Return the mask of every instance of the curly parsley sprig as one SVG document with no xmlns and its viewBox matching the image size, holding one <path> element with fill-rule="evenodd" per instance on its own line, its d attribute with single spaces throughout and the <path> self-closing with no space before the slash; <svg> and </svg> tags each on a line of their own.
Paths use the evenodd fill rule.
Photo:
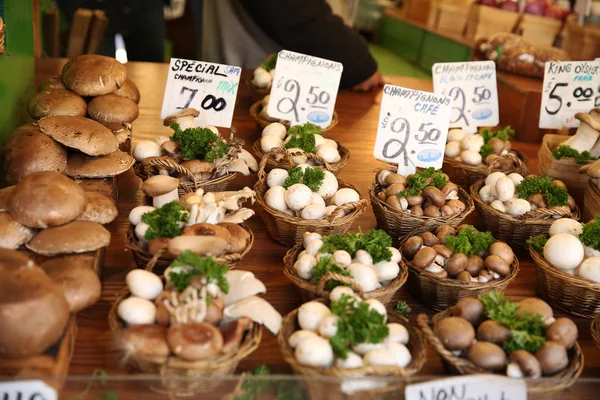
<svg viewBox="0 0 600 400">
<path fill-rule="evenodd" d="M 314 192 L 318 191 L 322 184 L 325 176 L 323 169 L 319 168 L 306 167 L 303 173 L 302 167 L 294 167 L 288 171 L 288 176 L 284 182 L 282 186 L 286 189 L 295 184 L 301 183 L 305 185 Z"/>
<path fill-rule="evenodd" d="M 446 246 L 450 248 L 455 253 L 463 253 L 467 255 L 475 254 L 486 251 L 494 242 L 491 232 L 481 232 L 472 226 L 468 226 L 460 231 L 456 236 L 448 236 L 446 239 Z"/>
<path fill-rule="evenodd" d="M 560 145 L 552 151 L 553 158 L 559 160 L 563 158 L 571 158 L 575 159 L 578 164 L 585 164 L 586 162 L 596 160 L 596 158 L 592 156 L 590 152 L 586 151 L 580 152 L 568 146 L 564 145 Z"/>
<path fill-rule="evenodd" d="M 396 196 L 403 198 L 420 194 L 420 192 L 428 186 L 434 186 L 440 190 L 447 182 L 447 180 L 443 175 L 442 170 L 437 170 L 432 167 L 430 167 L 422 171 L 418 171 L 407 178 L 406 186 L 406 190 L 399 192 Z"/>
<path fill-rule="evenodd" d="M 225 156 L 229 151 L 229 145 L 223 141 L 211 129 L 199 127 L 188 128 L 183 131 L 177 123 L 172 123 L 171 126 L 174 132 L 170 139 L 180 144 L 181 152 L 181 157 L 185 160 L 190 160 L 195 159 L 213 162 L 218 158 Z"/>
<path fill-rule="evenodd" d="M 206 278 L 206 284 L 214 283 L 220 288 L 223 293 L 227 294 L 229 290 L 229 283 L 225 276 L 228 268 L 225 264 L 221 264 L 211 257 L 202 257 L 194 253 L 190 250 L 186 250 L 172 262 L 171 267 L 185 267 L 180 269 L 178 268 L 169 272 L 169 277 L 170 281 L 177 290 L 181 292 L 187 288 L 193 278 Z"/>
<path fill-rule="evenodd" d="M 600 216 L 596 216 L 593 220 L 583 225 L 583 230 L 579 237 L 581 243 L 585 246 L 590 246 L 596 250 L 600 252 Z"/>
<path fill-rule="evenodd" d="M 321 128 L 311 123 L 304 123 L 306 124 L 293 126 L 287 132 L 287 136 L 291 139 L 283 146 L 286 148 L 299 148 L 309 153 L 316 153 L 315 142 L 315 136 L 313 135 L 321 134 Z"/>
<path fill-rule="evenodd" d="M 147 241 L 162 237 L 171 238 L 180 235 L 182 229 L 180 223 L 182 222 L 186 222 L 188 218 L 188 213 L 185 207 L 177 201 L 175 200 L 165 204 L 161 207 L 150 212 L 143 214 L 141 218 L 141 221 L 149 225 L 149 227 L 144 236 Z"/>
<path fill-rule="evenodd" d="M 511 137 L 515 135 L 515 131 L 509 126 L 505 126 L 507 127 L 499 128 L 495 133 L 486 128 L 477 133 L 482 136 L 484 140 L 484 145 L 480 148 L 480 153 L 483 159 L 493 153 L 493 148 L 489 141 L 495 138 L 505 141 L 509 141 Z"/>
<path fill-rule="evenodd" d="M 568 191 L 563 187 L 559 186 L 553 182 L 551 177 L 529 176 L 525 178 L 517 185 L 516 190 L 519 198 L 525 199 L 534 194 L 540 193 L 548 206 L 565 206 L 568 202 Z"/>
<path fill-rule="evenodd" d="M 384 230 L 372 229 L 364 233 L 356 233 L 336 234 L 321 238 L 324 244 L 320 250 L 321 253 L 333 254 L 336 250 L 346 250 L 353 258 L 357 251 L 362 249 L 366 251 L 371 255 L 374 264 L 383 261 L 390 261 L 392 256 L 391 252 L 388 248 L 392 246 L 392 239 Z"/>
</svg>

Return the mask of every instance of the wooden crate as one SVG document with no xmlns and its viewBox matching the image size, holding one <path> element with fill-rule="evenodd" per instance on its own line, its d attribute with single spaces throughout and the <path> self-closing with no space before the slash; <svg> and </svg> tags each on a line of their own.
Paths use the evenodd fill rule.
<svg viewBox="0 0 600 400">
<path fill-rule="evenodd" d="M 600 56 L 600 26 L 596 25 L 585 25 L 582 27 L 578 25 L 575 18 L 569 18 L 566 23 L 566 27 L 567 37 L 564 48 L 574 60 L 592 60 Z"/>
<path fill-rule="evenodd" d="M 428 22 L 428 26 L 432 29 L 440 33 L 456 36 L 463 36 L 470 13 L 469 9 L 462 0 L 433 0 L 429 14 Z"/>
<path fill-rule="evenodd" d="M 499 32 L 513 32 L 518 23 L 519 17 L 519 13 L 499 9 L 492 7 L 473 4 L 470 11 L 469 22 L 466 31 L 466 37 L 475 40 L 488 37 Z"/>
<path fill-rule="evenodd" d="M 554 44 L 559 33 L 561 32 L 563 25 L 562 21 L 546 17 L 528 14 L 523 14 L 519 22 L 518 31 L 526 41 L 535 46 L 544 47 L 552 47 Z"/>
<path fill-rule="evenodd" d="M 588 185 L 584 193 L 584 206 L 582 211 L 582 215 L 581 222 L 587 222 L 593 219 L 595 216 L 600 215 L 600 190 L 598 186 L 598 182 L 594 182 L 593 180 L 589 180 Z"/>
</svg>

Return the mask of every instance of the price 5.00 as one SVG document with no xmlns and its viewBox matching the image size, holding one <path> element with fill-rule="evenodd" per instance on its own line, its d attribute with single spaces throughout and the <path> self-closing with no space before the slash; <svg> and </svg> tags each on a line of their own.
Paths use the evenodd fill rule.
<svg viewBox="0 0 600 400">
<path fill-rule="evenodd" d="M 557 82 L 553 87 L 549 94 L 548 104 L 544 108 L 549 115 L 557 115 L 563 106 L 563 97 L 560 93 L 562 88 L 569 86 L 568 83 L 562 82 Z M 573 91 L 572 96 L 577 102 L 582 102 L 591 101 L 594 95 L 594 90 L 591 88 L 576 87 Z M 594 99 L 594 107 L 598 107 L 600 104 L 600 96 L 596 96 Z M 566 106 L 570 108 L 571 103 L 567 101 Z"/>
<path fill-rule="evenodd" d="M 201 109 L 208 110 L 213 109 L 214 111 L 219 112 L 226 108 L 227 104 L 226 100 L 223 98 L 219 98 L 211 94 L 205 96 L 200 105 Z M 190 92 L 189 96 L 185 102 L 184 106 L 178 106 L 177 109 L 183 109 L 188 108 L 195 97 L 199 89 L 193 89 L 183 86 L 179 94 L 183 96 L 188 90 Z"/>
</svg>

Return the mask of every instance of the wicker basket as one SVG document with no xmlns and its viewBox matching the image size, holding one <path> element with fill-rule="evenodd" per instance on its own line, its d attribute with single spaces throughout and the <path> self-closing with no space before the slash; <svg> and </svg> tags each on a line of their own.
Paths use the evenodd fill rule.
<svg viewBox="0 0 600 400">
<path fill-rule="evenodd" d="M 135 236 L 134 227 L 130 225 L 126 235 L 126 246 L 131 252 L 135 262 L 138 268 L 145 268 L 151 260 L 155 258 L 154 256 L 139 246 L 138 242 Z M 231 270 L 251 249 L 254 242 L 254 235 L 247 225 L 241 224 L 240 226 L 244 228 L 250 235 L 250 240 L 248 245 L 242 253 L 235 253 L 227 254 L 214 258 L 219 262 L 227 265 Z M 170 265 L 173 260 L 166 258 L 161 258 L 160 253 L 155 261 L 154 269 L 159 273 L 162 273 Z"/>
<path fill-rule="evenodd" d="M 477 366 L 467 359 L 456 356 L 451 351 L 447 350 L 433 332 L 437 323 L 443 319 L 451 316 L 452 309 L 448 309 L 433 316 L 431 329 L 429 318 L 424 313 L 418 316 L 418 323 L 426 338 L 434 348 L 440 357 L 445 368 L 452 373 L 463 375 L 474 374 L 484 374 L 490 372 Z M 564 370 L 552 376 L 537 380 L 527 380 L 527 389 L 530 394 L 547 392 L 561 390 L 568 388 L 573 385 L 582 372 L 584 363 L 584 358 L 579 343 L 576 342 L 573 348 L 568 350 L 569 364 Z"/>
<path fill-rule="evenodd" d="M 447 174 L 452 182 L 469 191 L 469 187 L 479 180 L 484 178 L 495 170 L 489 166 L 482 164 L 475 166 L 469 165 L 459 161 L 445 157 L 442 168 L 443 172 Z M 517 166 L 512 170 L 506 171 L 501 171 L 508 174 L 515 172 L 520 174 L 523 176 L 528 176 L 528 170 L 527 165 L 528 160 L 525 155 L 515 150 L 511 150 L 517 155 L 509 154 L 501 157 L 507 157 L 513 159 Z"/>
<path fill-rule="evenodd" d="M 315 159 L 315 155 L 303 152 L 288 153 L 285 149 L 277 148 L 270 151 L 261 161 L 258 174 L 258 180 L 254 188 L 259 206 L 259 213 L 265 225 L 270 236 L 276 241 L 287 246 L 291 247 L 303 241 L 304 232 L 315 232 L 327 236 L 338 233 L 342 234 L 348 231 L 352 224 L 365 210 L 368 204 L 367 200 L 361 199 L 357 202 L 348 203 L 339 207 L 329 216 L 322 220 L 306 220 L 286 214 L 267 205 L 264 199 L 268 186 L 266 181 L 267 175 L 265 171 L 265 167 L 268 159 L 273 156 L 282 155 L 287 158 L 286 162 L 293 166 L 292 156 L 303 155 L 310 159 Z M 338 178 L 339 188 L 350 188 L 358 191 L 354 186 Z"/>
<path fill-rule="evenodd" d="M 600 314 L 599 314 L 592 320 L 590 328 L 592 338 L 595 344 L 599 349 L 600 347 Z"/>
<path fill-rule="evenodd" d="M 407 277 L 407 270 L 403 263 L 400 263 L 400 273 L 389 285 L 370 292 L 362 292 L 359 285 L 351 277 L 331 272 L 329 272 L 322 277 L 319 282 L 315 284 L 314 282 L 305 280 L 298 276 L 293 266 L 299 254 L 303 249 L 303 244 L 298 244 L 288 251 L 283 259 L 284 265 L 284 273 L 300 291 L 301 297 L 304 302 L 323 298 L 328 300 L 330 292 L 325 289 L 325 285 L 329 279 L 334 279 L 342 282 L 350 286 L 365 300 L 373 298 L 378 300 L 385 305 L 391 302 L 394 295 L 406 281 Z"/>
<path fill-rule="evenodd" d="M 338 144 L 338 150 L 341 156 L 341 160 L 335 163 L 327 163 L 320 157 L 315 154 L 314 160 L 318 160 L 322 165 L 328 164 L 328 170 L 332 172 L 336 176 L 342 168 L 347 164 L 350 159 L 350 151 L 339 143 Z M 275 168 L 282 168 L 287 169 L 293 167 L 290 163 L 285 164 L 284 160 L 278 161 L 269 157 L 265 169 L 268 172 Z M 261 160 L 265 155 L 261 148 L 260 143 L 260 139 L 253 144 L 253 150 L 256 156 Z"/>
<path fill-rule="evenodd" d="M 590 179 L 588 185 L 584 193 L 584 202 L 582 217 L 582 221 L 587 222 L 593 219 L 595 215 L 600 215 L 600 190 L 597 184 L 593 182 L 594 181 Z"/>
<path fill-rule="evenodd" d="M 506 242 L 514 249 L 528 251 L 528 246 L 527 241 L 530 237 L 547 234 L 551 225 L 555 220 L 555 216 L 572 218 L 576 220 L 580 220 L 580 211 L 577 205 L 573 212 L 560 209 L 540 208 L 529 212 L 520 217 L 515 217 L 497 210 L 482 201 L 479 195 L 479 191 L 486 181 L 480 180 L 472 186 L 470 193 L 480 217 L 479 220 L 483 230 L 490 231 L 495 239 Z"/>
<path fill-rule="evenodd" d="M 249 111 L 251 116 L 255 121 L 257 125 L 260 129 L 264 129 L 268 125 L 274 122 L 281 122 L 288 130 L 290 127 L 290 121 L 283 120 L 271 121 L 264 119 L 260 116 L 263 106 L 262 99 L 254 103 L 251 107 Z M 336 111 L 334 111 L 332 118 L 331 124 L 325 128 L 321 128 L 322 131 L 325 132 L 330 130 L 337 125 L 339 121 L 338 116 Z"/>
<path fill-rule="evenodd" d="M 261 101 L 264 97 L 270 94 L 271 88 L 259 88 L 252 83 L 252 79 L 248 78 L 245 82 L 249 89 L 251 94 L 251 98 L 253 102 Z"/>
<path fill-rule="evenodd" d="M 600 311 L 600 284 L 585 280 L 574 276 L 552 266 L 529 244 L 530 254 L 536 266 L 538 282 L 538 291 L 541 297 L 549 303 L 554 308 L 566 313 L 590 319 L 595 317 Z"/>
<path fill-rule="evenodd" d="M 158 391 L 167 393 L 170 398 L 192 396 L 196 394 L 210 392 L 223 383 L 217 378 L 233 375 L 240 361 L 252 353 L 259 347 L 262 336 L 262 330 L 259 324 L 254 323 L 252 329 L 246 333 L 239 348 L 233 352 L 216 356 L 209 359 L 192 362 L 184 360 L 174 356 L 164 358 L 144 357 L 132 355 L 123 360 L 125 365 L 133 370 L 162 377 L 162 386 L 151 388 Z M 127 289 L 112 305 L 108 315 L 109 325 L 115 343 L 120 343 L 125 323 L 119 318 L 117 311 L 120 303 L 131 295 Z M 152 264 L 149 264 L 145 269 L 152 270 Z"/>
<path fill-rule="evenodd" d="M 413 215 L 407 211 L 400 211 L 389 207 L 386 203 L 379 199 L 376 194 L 382 189 L 375 181 L 369 191 L 372 208 L 377 221 L 377 227 L 383 230 L 392 237 L 394 245 L 398 246 L 402 238 L 408 235 L 418 229 L 433 230 L 442 225 L 447 224 L 456 227 L 474 210 L 474 203 L 465 190 L 459 187 L 458 195 L 459 199 L 467 206 L 462 213 L 453 215 L 449 217 L 437 217 L 417 216 Z"/>
<path fill-rule="evenodd" d="M 518 258 L 515 256 L 511 266 L 510 273 L 500 279 L 495 279 L 486 283 L 464 282 L 449 278 L 441 279 L 418 269 L 410 260 L 406 259 L 403 254 L 403 261 L 408 269 L 408 292 L 426 306 L 436 311 L 442 311 L 454 305 L 462 298 L 478 296 L 484 294 L 494 291 L 504 291 L 510 282 L 515 279 L 519 271 L 519 265 Z M 415 235 L 420 235 L 428 230 L 424 229 L 412 233 Z M 401 242 L 399 248 L 401 249 L 406 241 L 410 237 L 405 237 Z"/>
<path fill-rule="evenodd" d="M 186 193 L 193 192 L 198 189 L 202 189 L 207 192 L 217 192 L 226 190 L 229 184 L 235 177 L 237 173 L 229 173 L 217 178 L 213 178 L 203 181 L 196 181 L 192 174 L 188 169 L 173 161 L 165 158 L 158 158 L 148 163 L 146 167 L 142 167 L 141 163 L 137 162 L 134 165 L 134 171 L 137 176 L 144 181 L 150 177 L 158 174 L 158 169 L 166 169 L 187 177 L 188 181 L 180 181 L 179 188 L 180 197 Z"/>
<path fill-rule="evenodd" d="M 388 313 L 388 323 L 398 323 L 404 325 L 409 333 L 410 340 L 407 346 L 412 356 L 412 362 L 405 368 L 386 366 L 365 366 L 360 368 L 348 369 L 333 367 L 324 370 L 305 366 L 298 363 L 294 355 L 294 351 L 288 343 L 289 337 L 300 328 L 297 322 L 298 308 L 284 316 L 278 338 L 278 342 L 285 362 L 290 365 L 295 374 L 313 377 L 330 377 L 347 378 L 367 376 L 388 376 L 407 377 L 418 373 L 426 360 L 426 347 L 423 334 L 405 318 L 394 313 Z M 383 394 L 399 391 L 398 395 L 403 393 L 403 387 L 407 384 L 405 380 L 399 380 L 398 385 L 389 386 L 372 390 L 356 392 L 352 395 L 346 395 L 339 391 L 339 382 L 336 386 L 316 380 L 307 384 L 311 399 L 319 399 L 335 400 L 348 399 L 380 399 Z"/>
</svg>

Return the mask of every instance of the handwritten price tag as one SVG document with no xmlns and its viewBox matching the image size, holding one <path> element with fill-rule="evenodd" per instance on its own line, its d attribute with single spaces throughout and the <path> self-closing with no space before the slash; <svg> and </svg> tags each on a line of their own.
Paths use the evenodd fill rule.
<svg viewBox="0 0 600 400">
<path fill-rule="evenodd" d="M 206 126 L 210 125 L 227 128 L 231 127 L 233 115 L 241 71 L 240 67 L 183 59 L 171 58 L 170 67 L 163 102 L 161 118 L 169 116 L 189 107 L 199 110 L 200 114 L 196 121 L 197 126 Z"/>
<path fill-rule="evenodd" d="M 0 399 L 38 400 L 54 400 L 58 399 L 56 390 L 40 380 L 21 380 L 23 381 L 4 382 L 0 383 Z"/>
<path fill-rule="evenodd" d="M 276 69 L 267 112 L 270 116 L 290 121 L 292 126 L 309 122 L 325 128 L 331 124 L 335 104 L 343 67 L 341 63 L 285 50 L 281 50 L 278 54 Z"/>
<path fill-rule="evenodd" d="M 442 399 L 487 400 L 527 400 L 527 390 L 525 381 L 488 374 L 482 374 L 480 375 L 471 375 L 437 380 L 415 384 L 408 385 L 405 390 L 405 400 L 438 400 Z"/>
<path fill-rule="evenodd" d="M 495 126 L 499 124 L 499 112 L 495 62 L 491 61 L 479 61 L 475 62 L 437 63 L 432 66 L 434 93 L 450 96 L 452 100 L 452 111 L 450 123 L 450 127 L 457 127 L 462 128 L 468 133 L 475 133 L 480 126 Z"/>
<path fill-rule="evenodd" d="M 599 85 L 600 81 L 598 77 L 600 63 L 596 61 L 579 61 L 557 62 L 552 61 L 545 64 L 545 68 L 539 124 L 539 128 L 558 129 L 565 127 L 578 127 L 578 120 L 574 118 L 576 113 L 581 112 L 587 113 L 593 108 L 600 106 Z"/>
<path fill-rule="evenodd" d="M 433 167 L 438 169 L 442 167 L 451 109 L 451 97 L 390 85 L 385 85 L 381 105 L 377 135 L 374 150 L 374 156 L 378 159 L 393 163 L 398 163 L 398 174 L 409 174 L 414 173 L 417 167 Z"/>
</svg>

